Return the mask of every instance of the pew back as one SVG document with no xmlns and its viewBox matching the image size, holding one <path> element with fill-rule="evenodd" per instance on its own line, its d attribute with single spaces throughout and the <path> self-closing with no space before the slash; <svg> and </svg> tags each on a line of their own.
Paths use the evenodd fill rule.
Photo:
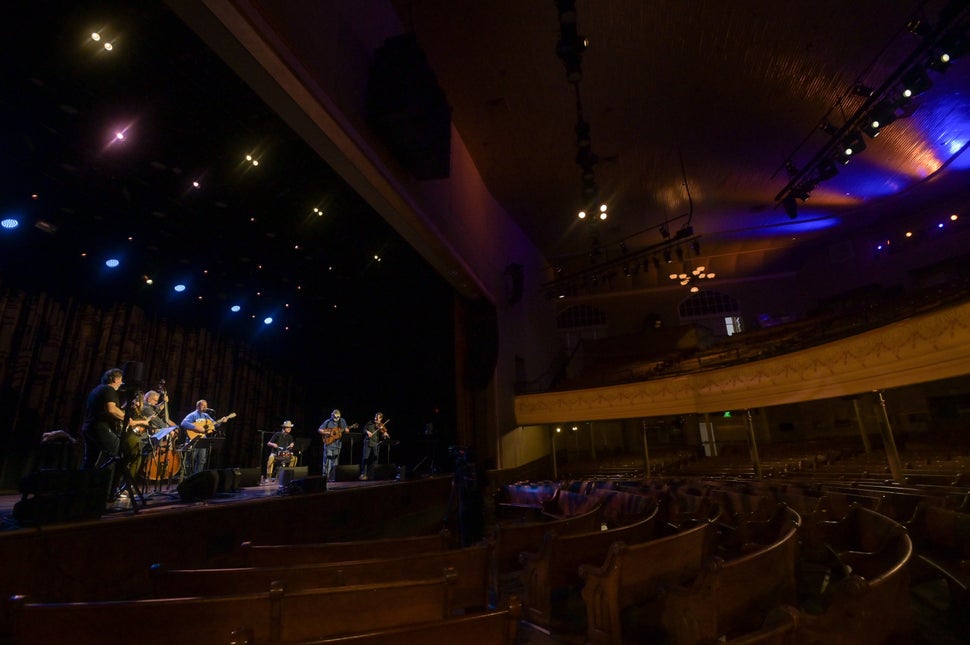
<svg viewBox="0 0 970 645">
<path fill-rule="evenodd" d="M 446 530 L 436 534 L 405 538 L 397 538 L 343 542 L 301 544 L 255 545 L 249 542 L 243 543 L 240 548 L 239 566 L 275 566 L 311 563 L 322 563 L 369 559 L 391 554 L 397 556 L 444 551 L 451 547 L 451 534 Z"/>
<path fill-rule="evenodd" d="M 152 580 L 156 597 L 223 595 L 229 590 L 233 593 L 250 593 L 269 589 L 273 582 L 279 582 L 289 593 L 298 590 L 434 578 L 447 569 L 452 569 L 457 576 L 452 592 L 454 606 L 462 608 L 483 608 L 487 603 L 487 595 L 490 549 L 487 544 L 459 549 L 386 558 L 317 564 L 213 569 L 170 569 L 161 565 L 152 566 Z"/>
</svg>

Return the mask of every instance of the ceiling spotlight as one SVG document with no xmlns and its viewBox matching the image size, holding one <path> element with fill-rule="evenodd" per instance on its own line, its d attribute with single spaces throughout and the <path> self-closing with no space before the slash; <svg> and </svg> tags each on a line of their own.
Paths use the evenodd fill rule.
<svg viewBox="0 0 970 645">
<path fill-rule="evenodd" d="M 174 285 L 173 290 L 179 293 L 186 291 L 186 286 L 183 284 L 179 283 L 179 284 Z"/>
<path fill-rule="evenodd" d="M 106 267 L 114 269 L 120 265 L 120 261 L 118 259 L 114 258 L 109 258 L 109 259 L 105 261 L 105 263 Z"/>
<path fill-rule="evenodd" d="M 857 131 L 850 132 L 843 140 L 840 151 L 842 158 L 842 163 L 847 164 L 851 158 L 865 150 L 866 145 L 862 138 L 861 134 Z"/>
<path fill-rule="evenodd" d="M 896 120 L 896 105 L 888 99 L 883 99 L 866 115 L 865 122 L 861 130 L 871 137 L 876 138 L 882 129 L 891 123 Z"/>
<path fill-rule="evenodd" d="M 599 217 L 600 220 L 604 220 L 605 221 L 608 217 L 608 215 L 606 211 L 601 211 Z"/>
<path fill-rule="evenodd" d="M 267 325 L 271 324 L 273 322 L 273 318 L 271 317 L 265 317 L 263 321 L 264 324 Z"/>
<path fill-rule="evenodd" d="M 905 99 L 909 99 L 925 92 L 932 87 L 932 82 L 921 67 L 915 67 L 905 74 L 901 80 L 901 96 Z"/>
<path fill-rule="evenodd" d="M 230 307 L 230 311 L 234 313 L 237 313 L 242 310 L 240 305 L 234 305 Z"/>
<path fill-rule="evenodd" d="M 577 216 L 580 220 L 585 219 L 587 215 L 585 211 L 579 211 L 577 215 Z"/>
<path fill-rule="evenodd" d="M 0 223 L 0 227 L 7 230 L 11 230 L 16 228 L 19 226 L 19 222 L 17 219 L 8 217 L 3 219 Z"/>
<path fill-rule="evenodd" d="M 112 43 L 108 42 L 105 42 L 103 46 L 106 51 L 112 51 L 113 47 Z"/>
<path fill-rule="evenodd" d="M 96 32 L 92 32 L 91 35 L 91 39 L 95 41 L 95 42 L 99 42 L 101 39 L 100 33 Z"/>
</svg>

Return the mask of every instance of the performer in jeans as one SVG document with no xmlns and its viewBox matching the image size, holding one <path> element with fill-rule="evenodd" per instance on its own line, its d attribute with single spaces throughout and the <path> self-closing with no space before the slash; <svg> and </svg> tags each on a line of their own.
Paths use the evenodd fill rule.
<svg viewBox="0 0 970 645">
<path fill-rule="evenodd" d="M 281 430 L 275 433 L 267 443 L 272 450 L 267 460 L 266 475 L 269 480 L 275 478 L 275 467 L 277 464 L 283 467 L 287 467 L 293 464 L 293 448 L 295 441 L 291 434 L 292 429 L 295 425 L 289 420 L 285 420 L 281 426 Z"/>
<path fill-rule="evenodd" d="M 341 413 L 339 409 L 334 409 L 330 417 L 319 426 L 318 431 L 323 436 L 324 447 L 323 473 L 329 481 L 335 481 L 336 475 L 336 469 L 342 445 L 343 435 L 350 431 L 345 419 L 341 418 Z"/>
</svg>

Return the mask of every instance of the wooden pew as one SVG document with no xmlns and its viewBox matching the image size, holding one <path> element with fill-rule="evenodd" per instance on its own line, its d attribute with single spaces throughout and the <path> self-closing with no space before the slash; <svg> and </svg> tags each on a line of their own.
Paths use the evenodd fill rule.
<svg viewBox="0 0 970 645">
<path fill-rule="evenodd" d="M 854 506 L 842 520 L 820 522 L 819 530 L 825 535 L 828 546 L 835 561 L 829 583 L 822 589 L 816 606 L 825 608 L 824 612 L 816 613 L 802 611 L 797 619 L 798 642 L 855 645 L 862 643 L 906 642 L 911 634 L 912 624 L 908 566 L 913 556 L 913 544 L 904 526 L 882 514 L 860 506 Z M 803 597 L 802 605 L 810 606 L 809 597 Z"/>
<path fill-rule="evenodd" d="M 603 565 L 581 565 L 578 573 L 585 583 L 582 593 L 587 615 L 587 638 L 589 643 L 622 643 L 621 612 L 625 609 L 657 597 L 665 587 L 689 581 L 698 575 L 713 545 L 714 521 L 701 520 L 675 534 L 634 545 L 615 543 L 611 546 Z"/>
<path fill-rule="evenodd" d="M 548 519 L 556 520 L 583 514 L 602 504 L 602 499 L 582 493 L 576 493 L 560 488 L 553 497 L 542 504 L 543 515 Z"/>
<path fill-rule="evenodd" d="M 517 484 L 510 484 L 502 486 L 496 504 L 496 516 L 501 521 L 537 521 L 541 518 L 544 503 L 552 498 L 560 490 L 561 482 L 543 482 L 541 483 Z"/>
<path fill-rule="evenodd" d="M 289 592 L 306 589 L 358 585 L 433 578 L 449 568 L 458 576 L 452 588 L 452 603 L 454 607 L 464 609 L 481 609 L 487 605 L 490 558 L 490 547 L 485 544 L 466 548 L 385 558 L 316 564 L 211 569 L 171 569 L 159 564 L 153 565 L 151 574 L 155 596 L 161 598 L 168 597 L 224 595 L 228 589 L 233 593 L 251 593 L 268 589 L 273 582 L 278 582 Z"/>
<path fill-rule="evenodd" d="M 504 609 L 480 612 L 433 622 L 369 632 L 358 634 L 303 642 L 302 645 L 406 645 L 435 642 L 444 644 L 459 643 L 463 645 L 513 645 L 516 641 L 518 626 L 522 611 L 521 601 L 512 596 Z"/>
<path fill-rule="evenodd" d="M 549 627 L 553 622 L 553 596 L 576 592 L 582 582 L 579 576 L 579 566 L 588 563 L 598 564 L 604 560 L 611 544 L 621 541 L 631 545 L 639 544 L 657 536 L 659 530 L 657 525 L 658 509 L 654 502 L 653 511 L 645 516 L 637 523 L 604 531 L 598 530 L 571 535 L 546 534 L 542 547 L 538 552 L 520 552 L 520 561 L 523 566 L 522 579 L 525 591 L 526 618 L 532 622 L 543 627 Z"/>
<path fill-rule="evenodd" d="M 286 592 L 280 584 L 263 593 L 141 600 L 67 603 L 33 603 L 19 596 L 13 603 L 14 642 L 23 645 L 69 642 L 73 645 L 100 645 L 106 642 L 138 643 L 142 645 L 169 645 L 173 643 L 237 643 L 296 642 L 357 633 L 362 626 L 377 630 L 442 620 L 452 614 L 449 600 L 452 575 L 435 579 Z"/>
<path fill-rule="evenodd" d="M 569 535 L 594 531 L 601 528 L 602 507 L 598 505 L 586 513 L 557 520 L 519 524 L 500 525 L 496 527 L 489 538 L 493 543 L 494 580 L 497 588 L 498 577 L 512 571 L 519 569 L 519 553 L 523 551 L 537 551 L 541 545 L 546 533 L 552 531 L 560 535 Z"/>
<path fill-rule="evenodd" d="M 237 559 L 239 566 L 275 566 L 311 563 L 319 564 L 333 562 L 370 559 L 387 555 L 399 556 L 444 551 L 452 547 L 452 537 L 449 531 L 444 530 L 439 533 L 425 536 L 339 542 L 301 544 L 255 545 L 245 541 L 240 547 Z"/>
<path fill-rule="evenodd" d="M 970 514 L 951 509 L 929 506 L 921 506 L 908 526 L 916 546 L 917 554 L 913 577 L 919 579 L 941 578 L 946 582 L 950 595 L 950 607 L 953 612 L 966 616 L 970 611 Z"/>
<path fill-rule="evenodd" d="M 659 603 L 660 625 L 673 643 L 713 642 L 724 636 L 730 637 L 756 631 L 761 628 L 770 611 L 780 606 L 796 602 L 797 535 L 800 522 L 798 514 L 786 507 L 787 521 L 776 524 L 778 535 L 773 543 L 735 559 L 726 561 L 716 558 L 706 564 L 699 576 L 689 584 L 671 587 Z"/>
</svg>

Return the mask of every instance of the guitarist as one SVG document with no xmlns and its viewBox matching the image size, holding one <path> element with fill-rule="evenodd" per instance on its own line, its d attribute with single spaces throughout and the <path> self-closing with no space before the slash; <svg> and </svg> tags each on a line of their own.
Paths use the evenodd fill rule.
<svg viewBox="0 0 970 645">
<path fill-rule="evenodd" d="M 200 433 L 207 434 L 214 430 L 216 422 L 208 413 L 209 409 L 205 399 L 197 401 L 195 410 L 187 414 L 179 425 L 186 437 L 186 445 Z M 183 470 L 186 476 L 191 475 L 204 470 L 208 456 L 209 448 L 193 449 L 186 450 Z"/>
<path fill-rule="evenodd" d="M 324 445 L 324 452 L 323 473 L 329 481 L 335 481 L 336 469 L 341 449 L 343 435 L 349 432 L 346 420 L 341 417 L 340 409 L 334 409 L 330 417 L 319 426 L 318 431 L 323 437 Z"/>
</svg>

